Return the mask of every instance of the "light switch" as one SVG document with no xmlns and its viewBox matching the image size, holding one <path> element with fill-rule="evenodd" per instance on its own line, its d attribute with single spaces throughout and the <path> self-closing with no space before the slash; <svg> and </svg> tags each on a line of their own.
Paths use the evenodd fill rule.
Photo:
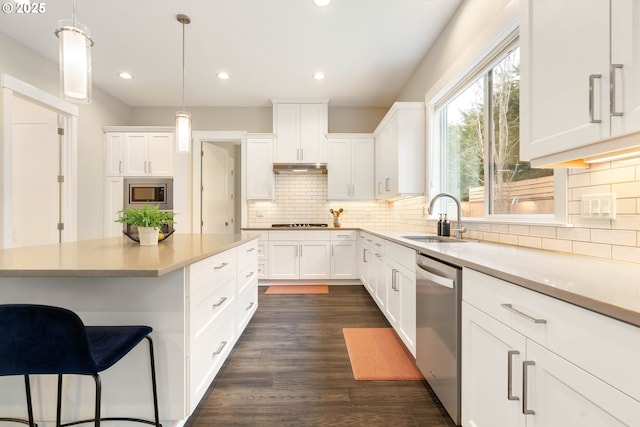
<svg viewBox="0 0 640 427">
<path fill-rule="evenodd" d="M 581 196 L 581 217 L 593 219 L 602 219 L 611 220 L 616 218 L 616 193 L 593 193 L 591 194 L 585 194 Z"/>
</svg>

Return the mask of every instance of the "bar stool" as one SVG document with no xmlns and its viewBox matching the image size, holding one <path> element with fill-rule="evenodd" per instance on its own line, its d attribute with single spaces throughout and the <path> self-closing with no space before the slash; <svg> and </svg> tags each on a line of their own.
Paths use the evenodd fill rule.
<svg viewBox="0 0 640 427">
<path fill-rule="evenodd" d="M 42 374 L 58 374 L 56 425 L 60 427 L 92 422 L 98 427 L 101 421 L 133 421 L 161 427 L 159 420 L 153 341 L 149 335 L 153 329 L 148 326 L 85 326 L 80 318 L 72 311 L 62 308 L 43 305 L 23 304 L 0 304 L 0 376 L 23 375 L 25 380 L 28 420 L 0 417 L 0 421 L 20 422 L 35 427 L 29 379 L 29 375 Z M 111 367 L 140 343 L 144 339 L 148 340 L 150 361 L 155 421 L 133 418 L 100 418 L 101 401 L 101 382 L 99 373 Z M 88 375 L 93 377 L 96 389 L 95 404 L 95 418 L 61 424 L 62 379 L 65 374 Z"/>
</svg>

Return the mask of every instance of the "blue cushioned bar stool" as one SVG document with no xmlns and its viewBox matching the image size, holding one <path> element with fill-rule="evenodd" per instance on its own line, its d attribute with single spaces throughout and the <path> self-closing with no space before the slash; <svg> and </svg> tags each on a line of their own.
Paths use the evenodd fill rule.
<svg viewBox="0 0 640 427">
<path fill-rule="evenodd" d="M 160 427 L 159 419 L 153 343 L 149 335 L 153 329 L 148 326 L 85 326 L 80 318 L 72 311 L 62 308 L 43 305 L 21 304 L 0 304 L 0 376 L 19 375 L 24 376 L 25 382 L 28 420 L 4 418 L 0 420 L 20 422 L 35 427 L 30 388 L 29 375 L 42 374 L 58 374 L 58 380 L 56 425 L 60 427 L 90 422 L 99 427 L 101 421 L 108 420 L 140 422 Z M 144 339 L 148 340 L 150 360 L 155 421 L 133 418 L 100 418 L 101 401 L 101 382 L 99 373 L 111 367 Z M 61 424 L 62 380 L 64 374 L 89 375 L 93 377 L 96 389 L 95 404 L 95 418 Z"/>
</svg>

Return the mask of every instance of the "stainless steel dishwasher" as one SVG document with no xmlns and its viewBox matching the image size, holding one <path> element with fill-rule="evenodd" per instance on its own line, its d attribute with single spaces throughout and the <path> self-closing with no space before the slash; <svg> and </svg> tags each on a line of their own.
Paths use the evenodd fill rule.
<svg viewBox="0 0 640 427">
<path fill-rule="evenodd" d="M 416 351 L 417 365 L 442 404 L 456 424 L 460 426 L 461 399 L 460 380 L 460 338 L 461 282 L 461 268 L 447 264 L 419 253 L 417 257 L 416 281 Z"/>
</svg>

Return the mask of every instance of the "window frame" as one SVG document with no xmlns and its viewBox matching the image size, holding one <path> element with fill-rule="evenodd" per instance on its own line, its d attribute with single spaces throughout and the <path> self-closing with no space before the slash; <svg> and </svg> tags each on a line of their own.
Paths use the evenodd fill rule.
<svg viewBox="0 0 640 427">
<path fill-rule="evenodd" d="M 485 88 L 485 105 L 489 105 L 490 87 L 489 71 L 502 60 L 509 51 L 519 46 L 519 28 L 517 27 L 507 35 L 486 48 L 474 61 L 455 77 L 450 80 L 437 94 L 431 97 L 427 93 L 427 146 L 426 154 L 427 180 L 426 184 L 427 192 L 427 205 L 433 196 L 443 191 L 446 171 L 446 159 L 442 154 L 442 133 L 446 126 L 446 115 L 437 112 L 479 79 L 483 77 Z M 537 214 L 533 215 L 519 214 L 496 214 L 490 213 L 490 207 L 493 202 L 492 191 L 485 191 L 484 199 L 484 217 L 463 217 L 464 222 L 489 222 L 552 225 L 567 225 L 567 177 L 568 173 L 566 169 L 554 169 L 554 212 L 550 214 Z M 491 175 L 493 167 L 489 161 L 484 170 L 485 185 L 491 187 Z M 446 212 L 446 204 L 451 200 L 445 199 L 439 201 L 441 209 L 436 212 Z M 492 129 L 488 123 L 484 130 L 484 135 L 487 139 Z M 489 144 L 486 143 L 484 157 L 486 163 L 489 158 Z"/>
</svg>

